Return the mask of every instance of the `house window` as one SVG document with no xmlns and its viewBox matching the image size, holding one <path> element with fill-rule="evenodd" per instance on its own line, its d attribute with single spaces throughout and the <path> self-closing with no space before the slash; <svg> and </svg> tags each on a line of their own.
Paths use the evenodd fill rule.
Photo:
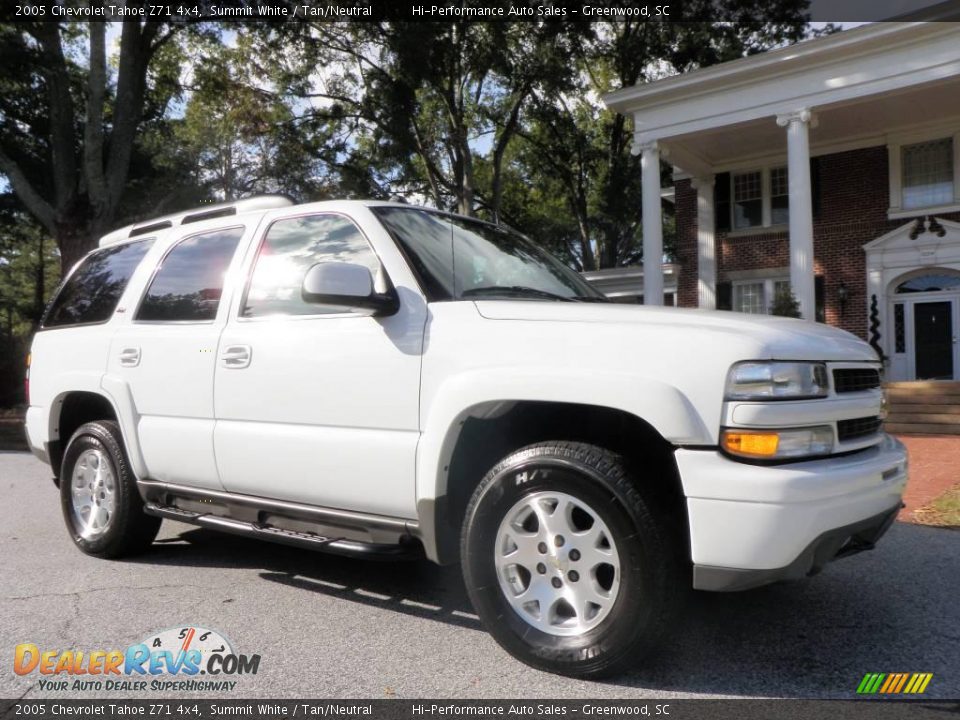
<svg viewBox="0 0 960 720">
<path fill-rule="evenodd" d="M 791 285 L 789 280 L 776 280 L 773 287 L 774 291 L 773 299 L 782 293 L 791 292 Z"/>
<path fill-rule="evenodd" d="M 902 146 L 902 201 L 904 209 L 910 209 L 948 204 L 954 201 L 953 139 L 949 137 L 910 145 Z"/>
<path fill-rule="evenodd" d="M 789 220 L 789 187 L 787 166 L 780 166 L 746 171 L 723 173 L 717 176 L 717 189 L 719 193 L 716 206 L 718 230 L 742 230 L 788 224 Z"/>
<path fill-rule="evenodd" d="M 788 173 L 786 167 L 771 168 L 770 175 L 771 217 L 771 224 L 785 224 L 789 222 L 789 194 Z"/>
<path fill-rule="evenodd" d="M 758 171 L 733 174 L 733 227 L 738 229 L 761 226 L 763 222 L 763 210 L 762 173 Z"/>
<path fill-rule="evenodd" d="M 946 271 L 940 271 L 919 275 L 899 284 L 896 289 L 896 294 L 925 292 L 954 291 L 960 288 L 960 275 Z"/>
<path fill-rule="evenodd" d="M 790 290 L 790 279 L 769 279 L 734 282 L 733 287 L 733 310 L 753 314 L 770 314 L 779 293 Z"/>
<path fill-rule="evenodd" d="M 753 314 L 772 314 L 778 294 L 791 289 L 790 280 L 784 276 L 717 282 L 717 310 L 730 310 Z M 815 276 L 814 281 L 815 297 L 814 295 L 815 312 L 814 319 L 818 322 L 825 322 L 825 284 L 822 276 Z"/>
<path fill-rule="evenodd" d="M 765 299 L 765 282 L 746 282 L 733 284 L 733 308 L 735 311 L 753 314 L 767 314 L 767 309 Z"/>
</svg>

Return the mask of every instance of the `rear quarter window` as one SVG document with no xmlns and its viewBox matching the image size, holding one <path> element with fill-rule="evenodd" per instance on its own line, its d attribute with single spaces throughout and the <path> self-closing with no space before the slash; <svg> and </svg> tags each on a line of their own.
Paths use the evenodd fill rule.
<svg viewBox="0 0 960 720">
<path fill-rule="evenodd" d="M 115 310 L 130 278 L 154 242 L 151 238 L 98 250 L 88 255 L 65 281 L 44 315 L 41 327 L 48 328 L 107 322 Z"/>
</svg>

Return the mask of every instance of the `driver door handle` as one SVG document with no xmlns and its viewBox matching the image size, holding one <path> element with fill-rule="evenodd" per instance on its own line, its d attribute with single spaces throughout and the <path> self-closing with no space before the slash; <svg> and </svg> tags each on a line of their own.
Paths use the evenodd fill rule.
<svg viewBox="0 0 960 720">
<path fill-rule="evenodd" d="M 221 354 L 221 363 L 222 367 L 230 369 L 242 369 L 248 367 L 250 363 L 252 354 L 251 347 L 247 345 L 230 345 L 225 347 Z"/>
</svg>

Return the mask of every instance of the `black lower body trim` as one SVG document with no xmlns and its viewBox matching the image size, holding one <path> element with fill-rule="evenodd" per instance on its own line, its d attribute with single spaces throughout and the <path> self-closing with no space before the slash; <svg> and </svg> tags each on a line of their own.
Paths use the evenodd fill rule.
<svg viewBox="0 0 960 720">
<path fill-rule="evenodd" d="M 301 532 L 211 515 L 192 512 L 173 507 L 163 507 L 148 503 L 143 508 L 148 515 L 176 520 L 206 528 L 257 539 L 335 554 L 377 560 L 417 559 L 422 556 L 422 546 L 411 537 L 406 541 L 395 544 L 365 543 L 337 537 L 327 537 L 315 533 Z"/>
<path fill-rule="evenodd" d="M 872 549 L 877 540 L 890 528 L 903 504 L 898 503 L 895 507 L 876 515 L 849 525 L 824 532 L 805 548 L 795 560 L 785 567 L 770 569 L 746 569 L 693 565 L 693 585 L 695 589 L 720 592 L 740 591 L 780 581 L 797 579 L 817 573 L 830 561 Z"/>
</svg>

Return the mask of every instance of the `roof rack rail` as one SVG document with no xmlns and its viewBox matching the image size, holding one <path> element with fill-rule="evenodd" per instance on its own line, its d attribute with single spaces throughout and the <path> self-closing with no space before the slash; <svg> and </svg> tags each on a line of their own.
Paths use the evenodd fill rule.
<svg viewBox="0 0 960 720">
<path fill-rule="evenodd" d="M 232 207 L 217 209 L 212 209 L 187 215 L 182 219 L 181 224 L 183 225 L 215 218 L 236 215 L 238 209 L 234 206 Z"/>
<path fill-rule="evenodd" d="M 116 244 L 124 240 L 177 226 L 215 218 L 236 215 L 247 212 L 292 206 L 295 204 L 290 198 L 278 195 L 265 195 L 199 207 L 177 213 L 150 219 L 121 228 L 102 237 L 99 242 L 99 247 L 105 247 Z"/>
<path fill-rule="evenodd" d="M 158 222 L 142 226 L 136 226 L 129 232 L 128 237 L 133 237 L 172 227 L 171 221 L 167 220 L 166 221 Z"/>
</svg>

